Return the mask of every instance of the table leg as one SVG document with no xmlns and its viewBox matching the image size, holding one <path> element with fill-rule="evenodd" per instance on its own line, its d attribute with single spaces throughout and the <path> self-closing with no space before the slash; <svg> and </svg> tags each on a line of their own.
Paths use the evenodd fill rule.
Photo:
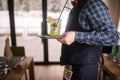
<svg viewBox="0 0 120 80">
<path fill-rule="evenodd" d="M 32 60 L 29 67 L 29 79 L 31 80 L 35 80 L 34 68 L 34 64 L 33 59 Z"/>
</svg>

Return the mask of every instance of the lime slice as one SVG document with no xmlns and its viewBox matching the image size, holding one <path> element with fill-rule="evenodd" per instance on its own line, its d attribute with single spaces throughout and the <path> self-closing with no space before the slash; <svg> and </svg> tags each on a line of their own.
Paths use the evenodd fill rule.
<svg viewBox="0 0 120 80">
<path fill-rule="evenodd" d="M 46 21 L 49 23 L 54 19 L 51 17 L 47 17 Z"/>
<path fill-rule="evenodd" d="M 54 22 L 50 25 L 53 27 L 57 27 L 57 23 L 55 22 Z"/>
</svg>

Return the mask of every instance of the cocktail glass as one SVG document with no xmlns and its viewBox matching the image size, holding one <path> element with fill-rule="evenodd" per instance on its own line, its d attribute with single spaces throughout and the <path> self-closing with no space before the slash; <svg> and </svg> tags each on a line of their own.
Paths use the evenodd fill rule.
<svg viewBox="0 0 120 80">
<path fill-rule="evenodd" d="M 53 19 L 50 23 L 50 36 L 56 37 L 60 35 L 61 22 L 62 21 L 58 21 L 58 19 Z"/>
</svg>

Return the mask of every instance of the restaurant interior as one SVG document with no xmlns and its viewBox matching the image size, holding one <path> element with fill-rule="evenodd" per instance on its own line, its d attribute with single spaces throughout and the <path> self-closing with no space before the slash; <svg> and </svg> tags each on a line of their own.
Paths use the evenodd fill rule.
<svg viewBox="0 0 120 80">
<path fill-rule="evenodd" d="M 72 7 L 70 0 L 0 0 L 0 52 L 1 50 L 0 57 L 0 80 L 62 80 L 63 78 L 64 66 L 60 65 L 61 45 L 60 41 L 59 43 L 54 37 L 40 36 L 43 35 L 50 34 L 50 26 L 46 21 L 48 17 L 53 17 L 51 18 L 59 19 L 60 23 L 60 34 L 62 34 L 65 30 L 66 23 L 68 16 L 69 13 Z M 115 46 L 107 46 L 103 47 L 103 58 L 102 56 L 99 63 L 98 74 L 98 80 L 120 80 L 120 48 L 120 42 Z M 103 0 L 108 7 L 111 17 L 112 18 L 118 32 L 120 35 L 120 0 Z"/>
</svg>

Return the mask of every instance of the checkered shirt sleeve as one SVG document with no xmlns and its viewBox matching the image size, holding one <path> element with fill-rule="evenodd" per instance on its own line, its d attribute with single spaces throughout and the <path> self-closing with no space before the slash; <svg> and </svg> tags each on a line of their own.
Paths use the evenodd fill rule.
<svg viewBox="0 0 120 80">
<path fill-rule="evenodd" d="M 86 29 L 87 30 L 91 30 L 92 28 L 92 31 L 88 32 L 76 32 L 76 41 L 80 43 L 85 43 L 93 45 L 102 46 L 110 46 L 118 44 L 119 38 L 119 36 L 114 24 L 109 14 L 109 12 L 107 6 L 100 0 L 90 0 L 84 7 L 79 15 L 79 22 L 82 28 Z"/>
</svg>

